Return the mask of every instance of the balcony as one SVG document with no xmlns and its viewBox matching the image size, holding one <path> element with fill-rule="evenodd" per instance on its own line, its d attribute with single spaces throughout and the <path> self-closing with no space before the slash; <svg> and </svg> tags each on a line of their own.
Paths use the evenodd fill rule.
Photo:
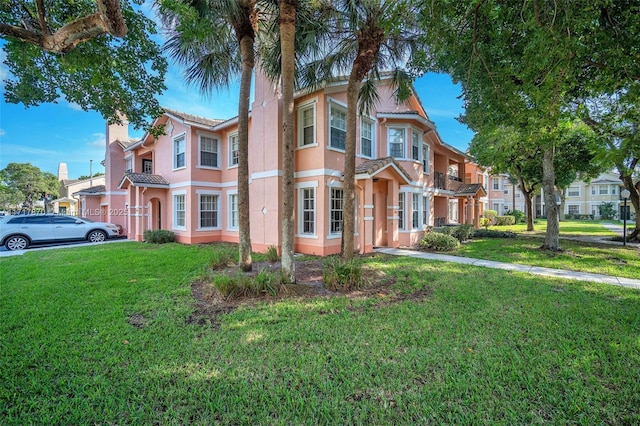
<svg viewBox="0 0 640 426">
<path fill-rule="evenodd" d="M 462 183 L 462 179 L 457 176 L 443 173 L 439 172 L 434 172 L 434 185 L 436 189 L 447 190 L 452 192 L 458 189 Z"/>
</svg>

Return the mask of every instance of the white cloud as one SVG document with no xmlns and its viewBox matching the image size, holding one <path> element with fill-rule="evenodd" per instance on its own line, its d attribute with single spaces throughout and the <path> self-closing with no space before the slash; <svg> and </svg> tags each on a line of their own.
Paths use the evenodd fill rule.
<svg viewBox="0 0 640 426">
<path fill-rule="evenodd" d="M 4 129 L 0 128 L 0 137 L 2 137 L 6 135 L 6 131 Z"/>
<path fill-rule="evenodd" d="M 98 149 L 104 149 L 105 147 L 106 135 L 103 133 L 96 133 L 92 134 L 92 140 L 86 144 L 88 147 Z"/>
</svg>

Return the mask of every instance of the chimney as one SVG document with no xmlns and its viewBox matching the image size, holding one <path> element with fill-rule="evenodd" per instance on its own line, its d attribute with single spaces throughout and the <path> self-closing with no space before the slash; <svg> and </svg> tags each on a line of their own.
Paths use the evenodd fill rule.
<svg viewBox="0 0 640 426">
<path fill-rule="evenodd" d="M 68 180 L 68 169 L 66 163 L 59 163 L 58 168 L 58 181 Z"/>
</svg>

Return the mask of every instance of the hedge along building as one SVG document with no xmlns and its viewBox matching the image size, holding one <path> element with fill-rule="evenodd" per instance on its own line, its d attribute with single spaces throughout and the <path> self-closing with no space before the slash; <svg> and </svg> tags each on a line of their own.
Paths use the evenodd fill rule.
<svg viewBox="0 0 640 426">
<path fill-rule="evenodd" d="M 257 251 L 280 245 L 283 197 L 281 181 L 282 169 L 282 102 L 278 89 L 258 71 L 255 80 L 255 98 L 252 104 L 249 139 L 250 206 L 238 206 L 237 195 L 237 119 L 215 120 L 167 109 L 153 124 L 164 126 L 165 134 L 157 138 L 149 134 L 134 142 L 128 138 L 126 125 L 107 125 L 106 186 L 96 191 L 92 188 L 80 193 L 87 216 L 120 224 L 129 238 L 141 240 L 146 229 L 166 229 L 174 232 L 178 242 L 191 244 L 217 241 L 238 242 L 238 209 L 249 208 L 253 249 Z M 442 141 L 416 95 L 401 103 L 396 101 L 389 81 L 383 80 L 379 85 L 380 100 L 371 114 L 359 116 L 356 168 L 356 221 L 355 250 L 366 254 L 378 246 L 414 245 L 419 239 L 425 227 L 453 223 L 478 223 L 480 198 L 486 195 L 482 184 L 464 185 L 466 155 Z M 300 253 L 326 255 L 339 253 L 342 222 L 344 152 L 346 135 L 346 82 L 337 82 L 316 91 L 296 94 L 295 205 L 295 250 Z"/>
</svg>

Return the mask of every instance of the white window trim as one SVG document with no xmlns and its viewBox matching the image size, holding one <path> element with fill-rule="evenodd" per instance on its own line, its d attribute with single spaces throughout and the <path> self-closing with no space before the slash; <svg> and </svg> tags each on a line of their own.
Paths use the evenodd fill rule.
<svg viewBox="0 0 640 426">
<path fill-rule="evenodd" d="M 401 196 L 403 201 L 402 205 L 402 209 L 400 209 L 400 205 L 397 206 L 397 217 L 400 222 L 400 217 L 402 214 L 402 222 L 403 226 L 401 228 L 398 222 L 398 228 L 399 232 L 408 232 L 411 230 L 407 229 L 406 217 L 407 207 L 406 199 L 407 199 L 406 193 L 408 192 L 400 191 L 398 201 L 398 203 Z"/>
<path fill-rule="evenodd" d="M 578 187 L 573 186 L 575 187 L 571 187 L 567 188 L 567 197 L 571 197 L 572 198 L 577 197 L 581 197 L 582 193 L 581 189 L 578 185 Z M 576 195 L 570 195 L 570 192 L 572 188 L 575 189 L 577 189 L 578 194 Z"/>
<path fill-rule="evenodd" d="M 187 140 L 187 136 L 186 132 L 183 132 L 172 138 L 172 171 L 182 170 L 187 168 L 187 159 L 188 161 L 187 152 L 187 147 L 188 145 Z M 182 137 L 184 141 L 184 158 L 185 156 L 184 166 L 180 167 L 176 167 L 177 159 L 176 145 L 176 141 Z"/>
<path fill-rule="evenodd" d="M 422 223 L 421 225 L 422 217 L 421 213 L 422 207 L 422 195 L 417 192 L 411 192 L 411 213 L 412 211 L 411 220 L 411 224 L 410 231 L 422 231 Z M 418 214 L 417 215 L 417 226 L 414 222 L 414 213 Z M 414 208 L 414 199 L 417 200 L 417 209 Z"/>
<path fill-rule="evenodd" d="M 188 204 L 187 195 L 187 190 L 179 190 L 177 191 L 172 191 L 171 196 L 172 194 L 172 230 L 185 231 L 187 230 L 187 208 Z M 185 226 L 178 226 L 177 223 L 176 196 L 180 196 L 184 196 L 185 202 L 184 200 L 185 210 Z"/>
<path fill-rule="evenodd" d="M 295 237 L 317 239 L 318 217 L 317 213 L 318 199 L 318 181 L 306 182 L 296 185 L 296 188 L 298 197 L 297 210 L 298 214 L 297 227 L 297 233 Z M 313 190 L 314 202 L 313 210 L 314 218 L 314 229 L 313 233 L 307 233 L 303 232 L 304 223 L 303 206 L 303 190 Z"/>
<path fill-rule="evenodd" d="M 377 134 L 376 133 L 376 121 L 373 117 L 369 116 L 360 116 L 360 120 L 359 151 L 358 157 L 368 159 L 372 159 L 377 158 L 377 152 L 376 148 L 377 144 L 376 139 Z M 363 129 L 362 122 L 369 122 L 371 125 L 371 156 L 364 155 L 362 152 L 362 127 Z"/>
<path fill-rule="evenodd" d="M 235 137 L 238 141 L 238 153 L 239 151 L 239 139 L 238 132 L 232 132 L 234 133 L 230 133 L 227 137 L 228 155 L 228 167 L 226 168 L 230 169 L 237 168 L 239 164 L 232 164 L 232 138 Z"/>
<path fill-rule="evenodd" d="M 405 161 L 410 161 L 411 159 L 407 157 L 408 133 L 409 135 L 411 127 L 406 125 L 398 124 L 387 124 L 386 126 L 387 152 L 388 156 L 392 156 L 394 159 Z M 393 157 L 391 151 L 392 153 L 391 146 L 391 140 L 389 136 L 389 131 L 392 129 L 404 129 L 404 137 L 405 139 L 403 145 L 403 156 L 401 157 Z"/>
<path fill-rule="evenodd" d="M 411 139 L 409 142 L 409 146 L 411 149 L 410 157 L 409 155 L 409 160 L 418 163 L 422 163 L 422 146 L 423 144 L 422 131 L 412 126 L 410 128 L 409 126 Z M 416 133 L 418 140 L 417 138 L 418 147 L 417 145 L 418 153 L 418 158 L 416 159 L 413 158 L 413 137 Z"/>
<path fill-rule="evenodd" d="M 339 109 L 344 110 L 346 116 L 347 112 L 347 105 L 342 102 L 336 100 L 332 98 L 328 98 L 327 133 L 327 149 L 338 152 L 343 153 L 345 152 L 345 149 L 336 148 L 331 145 L 331 111 L 332 107 Z M 346 122 L 347 118 L 345 116 L 345 134 L 346 132 Z"/>
<path fill-rule="evenodd" d="M 234 227 L 231 225 L 232 221 L 232 204 L 231 200 L 232 196 L 236 196 L 236 201 L 237 199 L 238 191 L 236 190 L 230 190 L 232 191 L 227 191 L 227 218 L 226 229 L 230 231 L 237 231 L 239 230 L 239 226 Z M 239 221 L 239 206 L 238 208 L 238 223 Z"/>
<path fill-rule="evenodd" d="M 198 219 L 196 231 L 202 231 L 221 230 L 222 216 L 221 212 L 223 211 L 222 206 L 222 191 L 203 190 L 199 189 L 196 192 L 198 204 Z M 203 195 L 211 195 L 218 196 L 218 207 L 217 211 L 218 215 L 218 227 L 201 227 L 201 201 L 200 197 Z"/>
<path fill-rule="evenodd" d="M 296 133 L 297 137 L 296 148 L 299 149 L 304 149 L 313 147 L 317 147 L 319 145 L 317 135 L 317 98 L 313 99 L 300 104 L 297 108 L 296 114 L 297 124 L 297 129 Z M 304 139 L 303 116 L 303 111 L 308 110 L 306 109 L 311 108 L 313 112 L 313 143 L 304 145 L 302 143 Z"/>
<path fill-rule="evenodd" d="M 220 139 L 219 135 L 214 134 L 200 131 L 197 131 L 198 145 L 198 157 L 197 164 L 196 168 L 218 170 L 220 170 L 221 154 Z M 201 156 L 202 148 L 201 144 L 202 140 L 202 137 L 206 137 L 216 140 L 217 159 L 217 166 L 210 166 L 202 165 L 202 161 Z"/>
<path fill-rule="evenodd" d="M 422 146 L 422 158 L 423 170 L 423 174 L 430 175 L 431 173 L 431 147 L 428 143 L 423 141 Z M 426 160 L 427 167 L 426 171 L 424 167 L 425 161 L 425 148 L 426 146 L 426 151 L 427 157 Z"/>
</svg>

